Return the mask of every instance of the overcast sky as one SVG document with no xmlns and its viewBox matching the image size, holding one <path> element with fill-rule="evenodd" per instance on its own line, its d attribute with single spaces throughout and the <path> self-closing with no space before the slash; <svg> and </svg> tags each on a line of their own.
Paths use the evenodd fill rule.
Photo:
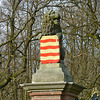
<svg viewBox="0 0 100 100">
<path fill-rule="evenodd" d="M 1 4 L 1 0 L 0 1 L 0 6 Z"/>
</svg>

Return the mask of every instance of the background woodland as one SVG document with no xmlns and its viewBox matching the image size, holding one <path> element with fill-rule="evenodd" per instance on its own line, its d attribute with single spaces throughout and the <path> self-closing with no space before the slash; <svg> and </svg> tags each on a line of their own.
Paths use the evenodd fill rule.
<svg viewBox="0 0 100 100">
<path fill-rule="evenodd" d="M 2 0 L 0 7 L 0 100 L 30 100 L 28 95 L 27 92 L 22 89 L 19 85 L 23 83 L 27 83 L 31 82 L 32 76 L 32 74 L 36 73 L 37 69 L 39 69 L 40 60 L 39 59 L 40 54 L 39 56 L 40 51 L 39 44 L 38 35 L 42 33 L 41 30 L 43 16 L 47 10 L 52 9 L 59 12 L 61 16 L 61 23 L 63 38 L 63 49 L 64 47 L 66 53 L 65 58 L 65 63 L 67 66 L 70 72 L 74 77 L 74 81 L 79 84 L 84 86 L 88 89 L 86 89 L 79 95 L 79 99 L 82 100 L 90 100 L 93 88 L 97 87 L 100 92 L 100 32 L 99 28 L 100 24 L 100 16 L 99 18 L 100 10 L 100 1 L 98 0 Z"/>
</svg>

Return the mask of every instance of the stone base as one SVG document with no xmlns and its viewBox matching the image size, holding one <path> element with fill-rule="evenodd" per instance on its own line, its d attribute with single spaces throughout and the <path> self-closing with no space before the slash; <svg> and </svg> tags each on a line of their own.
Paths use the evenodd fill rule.
<svg viewBox="0 0 100 100">
<path fill-rule="evenodd" d="M 27 91 L 31 97 L 31 100 L 75 100 L 75 98 L 77 98 L 79 93 L 84 89 L 84 87 L 79 85 L 72 82 L 67 82 L 69 83 L 63 82 L 45 82 L 43 83 L 27 83 L 19 85 L 22 86 L 24 90 L 28 90 Z"/>
<path fill-rule="evenodd" d="M 67 66 L 66 66 L 62 63 L 54 63 L 50 64 L 41 64 L 40 67 L 39 71 L 38 69 L 36 73 L 32 75 L 32 83 L 37 82 L 73 82 L 73 77 L 68 70 Z"/>
</svg>

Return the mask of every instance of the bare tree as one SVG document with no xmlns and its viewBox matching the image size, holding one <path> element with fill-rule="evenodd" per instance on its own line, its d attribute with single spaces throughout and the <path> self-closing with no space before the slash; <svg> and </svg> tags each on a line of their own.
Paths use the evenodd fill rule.
<svg viewBox="0 0 100 100">
<path fill-rule="evenodd" d="M 2 4 L 1 11 L 0 25 L 3 27 L 0 27 L 2 29 L 2 33 L 0 33 L 3 36 L 1 37 L 0 38 L 0 52 L 2 55 L 1 57 L 2 61 L 2 65 L 0 67 L 0 85 L 1 93 L 3 100 L 12 100 L 10 99 L 18 100 L 18 91 L 23 91 L 21 90 L 17 90 L 20 88 L 19 85 L 21 83 L 26 82 L 24 81 L 29 82 L 31 78 L 30 76 L 34 71 L 33 72 L 34 68 L 36 71 L 36 66 L 38 66 L 39 62 L 38 56 L 37 58 L 32 58 L 36 55 L 31 52 L 32 49 L 36 48 L 36 50 L 38 50 L 37 46 L 38 42 L 36 42 L 34 45 L 34 41 L 37 41 L 37 38 L 38 34 L 42 32 L 41 31 L 39 27 L 37 25 L 38 19 L 39 21 L 39 16 L 41 16 L 41 13 L 43 16 L 43 12 L 42 14 L 41 11 L 44 7 L 50 3 L 50 0 L 44 0 L 46 1 L 40 0 L 33 1 L 29 0 L 28 1 L 22 0 L 4 0 Z M 32 60 L 33 59 L 34 59 L 35 68 L 31 63 Z M 25 100 L 24 96 L 20 98 L 24 99 Z M 39 13 L 40 11 L 40 14 L 39 15 L 36 13 Z M 27 78 L 27 73 L 29 74 Z M 38 52 L 37 57 L 39 54 Z M 31 67 L 30 68 L 30 63 L 31 65 Z M 33 71 L 32 68 L 33 66 Z M 28 6 L 28 10 L 27 8 Z M 31 72 L 31 74 L 29 73 Z M 5 76 L 4 74 L 5 72 Z M 30 60 L 31 58 L 31 61 Z"/>
<path fill-rule="evenodd" d="M 35 73 L 39 66 L 40 61 L 39 60 L 39 42 L 37 38 L 39 36 L 37 35 L 41 33 L 41 27 L 42 19 L 44 12 L 48 9 L 55 9 L 59 11 L 61 15 L 61 25 L 63 32 L 63 46 L 66 51 L 65 63 L 66 63 L 70 71 L 74 77 L 75 78 L 75 82 L 85 86 L 88 88 L 80 95 L 80 99 L 86 99 L 90 98 L 91 94 L 91 91 L 95 86 L 98 87 L 100 86 L 100 82 L 99 80 L 100 76 L 99 67 L 100 59 L 99 61 L 100 55 L 100 39 L 99 26 L 100 24 L 98 11 L 99 13 L 99 0 L 58 0 L 60 1 L 45 0 L 3 0 L 2 4 L 0 8 L 0 55 L 0 99 L 3 100 L 28 100 L 29 98 L 27 95 L 25 96 L 26 91 L 23 91 L 19 86 L 20 83 L 29 82 L 31 82 L 31 77 L 33 73 Z"/>
</svg>

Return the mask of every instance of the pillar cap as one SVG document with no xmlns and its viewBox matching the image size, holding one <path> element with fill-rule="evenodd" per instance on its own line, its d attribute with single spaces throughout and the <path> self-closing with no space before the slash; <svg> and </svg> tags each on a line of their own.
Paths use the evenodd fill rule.
<svg viewBox="0 0 100 100">
<path fill-rule="evenodd" d="M 39 92 L 54 91 L 63 91 L 61 92 L 65 91 L 63 92 L 69 92 L 73 93 L 78 94 L 81 92 L 82 92 L 83 88 L 84 89 L 86 88 L 73 82 L 37 82 L 35 83 L 24 83 L 19 85 L 22 87 L 23 87 L 23 89 L 30 93 L 33 92 Z"/>
</svg>

